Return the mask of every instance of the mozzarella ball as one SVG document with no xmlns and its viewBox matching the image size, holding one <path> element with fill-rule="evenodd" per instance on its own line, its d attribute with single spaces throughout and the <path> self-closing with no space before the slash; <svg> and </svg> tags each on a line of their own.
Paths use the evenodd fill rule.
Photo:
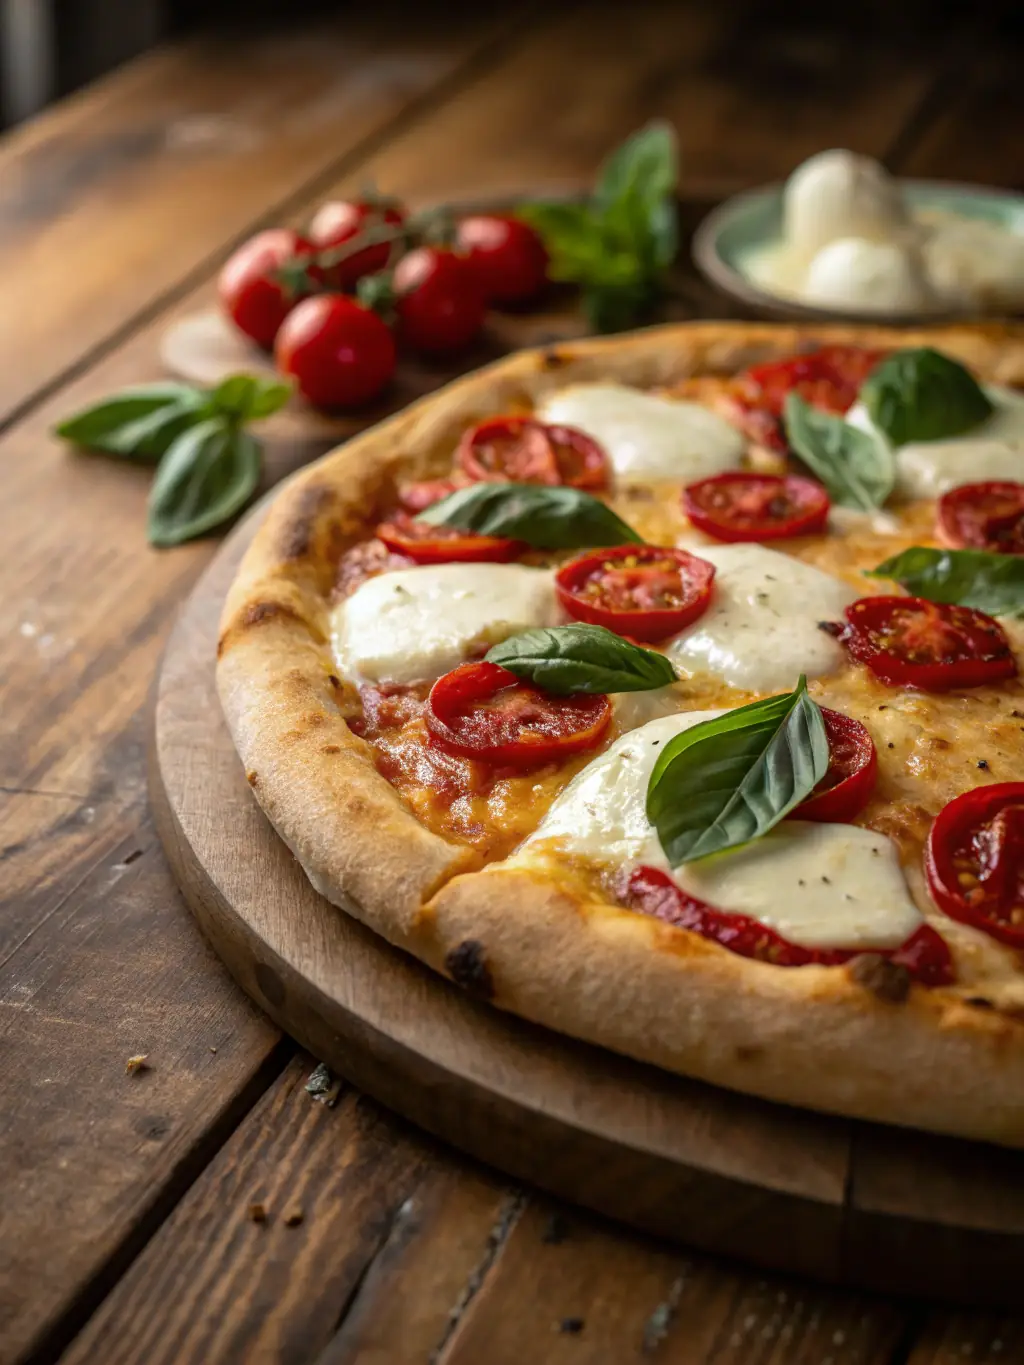
<svg viewBox="0 0 1024 1365">
<path fill-rule="evenodd" d="M 918 250 L 904 245 L 872 241 L 857 237 L 846 237 L 832 242 L 821 249 L 812 259 L 807 271 L 802 297 L 811 304 L 853 311 L 875 311 L 910 312 L 933 307 L 935 300 L 926 280 Z"/>
<path fill-rule="evenodd" d="M 790 246 L 809 257 L 826 244 L 840 238 L 856 237 L 881 240 L 907 228 L 910 220 L 897 182 L 873 159 L 843 150 L 830 150 L 815 155 L 798 167 L 789 178 L 784 191 L 784 235 Z"/>
</svg>

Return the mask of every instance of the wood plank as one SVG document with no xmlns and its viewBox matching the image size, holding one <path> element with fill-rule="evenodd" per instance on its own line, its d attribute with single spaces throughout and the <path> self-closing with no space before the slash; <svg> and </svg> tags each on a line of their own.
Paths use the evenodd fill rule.
<svg viewBox="0 0 1024 1365">
<path fill-rule="evenodd" d="M 906 1365 L 1013 1365 L 1024 1359 L 1024 1320 L 1020 1316 L 965 1314 L 937 1314 L 928 1319 L 907 1358 Z"/>
</svg>

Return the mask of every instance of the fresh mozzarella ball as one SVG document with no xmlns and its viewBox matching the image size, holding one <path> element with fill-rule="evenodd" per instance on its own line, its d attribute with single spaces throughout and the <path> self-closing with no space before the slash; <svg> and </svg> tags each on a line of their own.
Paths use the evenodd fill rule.
<svg viewBox="0 0 1024 1365">
<path fill-rule="evenodd" d="M 809 257 L 826 244 L 839 238 L 858 237 L 874 240 L 885 239 L 908 227 L 910 222 L 898 185 L 879 164 L 870 158 L 842 150 L 829 150 L 813 156 L 794 171 L 786 185 L 784 195 L 784 236 L 792 247 Z"/>
<path fill-rule="evenodd" d="M 1024 308 L 1024 237 L 991 223 L 961 219 L 946 222 L 936 226 L 924 247 L 925 266 L 934 289 L 945 298 L 961 306 Z"/>
<path fill-rule="evenodd" d="M 925 277 L 920 256 L 917 249 L 892 242 L 877 242 L 858 237 L 843 237 L 823 247 L 809 263 L 802 296 L 810 303 L 849 310 L 890 311 L 915 311 L 934 306 L 935 300 Z"/>
</svg>

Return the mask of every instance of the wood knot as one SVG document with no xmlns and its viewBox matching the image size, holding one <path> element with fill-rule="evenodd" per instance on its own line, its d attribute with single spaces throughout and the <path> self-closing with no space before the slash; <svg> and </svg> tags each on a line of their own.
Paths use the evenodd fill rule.
<svg viewBox="0 0 1024 1365">
<path fill-rule="evenodd" d="M 907 968 L 879 954 L 864 953 L 857 956 L 848 965 L 849 976 L 857 983 L 880 999 L 888 1003 L 901 1003 L 906 1000 L 910 992 L 911 978 Z"/>
<path fill-rule="evenodd" d="M 444 960 L 446 969 L 454 982 L 469 993 L 486 1000 L 492 999 L 494 995 L 494 982 L 487 962 L 483 945 L 479 940 L 467 939 L 448 952 Z"/>
</svg>

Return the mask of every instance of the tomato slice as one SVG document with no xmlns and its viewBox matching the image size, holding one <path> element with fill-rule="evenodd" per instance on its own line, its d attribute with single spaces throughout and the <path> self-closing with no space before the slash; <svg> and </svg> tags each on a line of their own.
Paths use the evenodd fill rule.
<svg viewBox="0 0 1024 1365">
<path fill-rule="evenodd" d="M 695 527 L 721 541 L 734 542 L 774 540 L 815 533 L 825 528 L 830 506 L 829 498 L 821 485 L 809 479 L 795 476 L 784 477 L 740 472 L 728 472 L 687 485 L 682 494 L 683 510 Z"/>
<path fill-rule="evenodd" d="M 833 628 L 854 658 L 865 664 L 884 683 L 935 692 L 990 684 L 1014 676 L 1018 669 L 1007 638 L 999 623 L 983 612 L 963 606 L 934 603 L 920 598 L 901 596 L 877 596 L 860 599 L 846 609 L 847 627 Z"/>
<path fill-rule="evenodd" d="M 407 513 L 398 511 L 390 521 L 380 524 L 376 531 L 377 536 L 391 552 L 403 555 L 420 564 L 456 562 L 506 562 L 514 558 L 527 548 L 522 542 L 511 539 L 487 536 L 443 526 L 435 526 L 417 520 Z"/>
<path fill-rule="evenodd" d="M 462 665 L 436 681 L 429 694 L 425 717 L 430 740 L 449 752 L 499 765 L 527 768 L 555 761 L 597 745 L 609 726 L 613 708 L 604 694 L 556 697 L 533 686 L 498 665 L 484 661 Z"/>
<path fill-rule="evenodd" d="M 457 460 L 465 474 L 475 481 L 508 481 L 571 486 L 588 490 L 603 489 L 609 484 L 609 467 L 606 455 L 599 444 L 583 432 L 569 426 L 551 425 L 524 416 L 506 416 L 490 419 L 465 432 L 457 453 Z"/>
<path fill-rule="evenodd" d="M 732 391 L 741 426 L 753 440 L 783 453 L 788 449 L 782 419 L 785 400 L 790 392 L 796 392 L 811 405 L 842 414 L 852 406 L 864 381 L 886 353 L 882 350 L 851 346 L 824 346 L 816 351 L 752 367 L 737 377 Z"/>
<path fill-rule="evenodd" d="M 877 753 L 870 734 L 862 724 L 853 718 L 825 707 L 821 707 L 829 750 L 829 763 L 827 771 L 810 796 L 792 812 L 792 819 L 839 823 L 851 821 L 867 802 L 873 790 L 877 775 Z"/>
<path fill-rule="evenodd" d="M 715 566 L 683 550 L 645 545 L 630 545 L 589 552 L 563 565 L 555 575 L 556 593 L 564 610 L 575 619 L 602 626 L 642 642 L 658 641 L 674 635 L 705 612 L 711 597 Z"/>
<path fill-rule="evenodd" d="M 925 847 L 925 868 L 930 890 L 937 905 L 950 917 L 981 929 L 994 938 L 1018 949 L 1024 949 L 1024 781 L 981 786 L 954 799 L 943 808 L 932 824 Z"/>
<path fill-rule="evenodd" d="M 810 949 L 791 942 L 750 916 L 722 911 L 686 893 L 661 869 L 643 866 L 634 870 L 629 879 L 625 899 L 629 908 L 697 934 L 739 955 L 781 967 L 841 965 L 862 954 L 864 949 Z M 897 949 L 871 951 L 905 967 L 915 980 L 930 986 L 949 984 L 954 978 L 953 962 L 948 946 L 937 932 L 927 925 L 922 925 Z"/>
<path fill-rule="evenodd" d="M 952 548 L 970 548 L 1008 554 L 1024 554 L 1024 483 L 1008 481 L 988 481 L 959 486 L 942 496 L 937 506 L 937 535 Z"/>
<path fill-rule="evenodd" d="M 415 514 L 423 511 L 428 507 L 448 496 L 465 484 L 453 478 L 422 481 L 406 486 L 399 490 L 398 497 L 402 510 Z"/>
</svg>

